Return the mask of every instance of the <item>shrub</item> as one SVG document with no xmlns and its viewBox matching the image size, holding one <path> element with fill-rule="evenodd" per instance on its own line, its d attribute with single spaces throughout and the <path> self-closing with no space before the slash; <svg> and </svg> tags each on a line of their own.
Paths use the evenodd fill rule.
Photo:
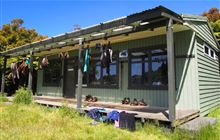
<svg viewBox="0 0 220 140">
<path fill-rule="evenodd" d="M 19 88 L 17 91 L 16 89 L 15 95 L 13 101 L 14 103 L 21 104 L 28 104 L 32 103 L 32 94 L 31 90 L 27 89 L 22 87 L 23 88 Z"/>
<path fill-rule="evenodd" d="M 0 102 L 8 102 L 9 101 L 7 97 L 6 98 L 7 94 L 5 93 L 0 93 Z"/>
</svg>

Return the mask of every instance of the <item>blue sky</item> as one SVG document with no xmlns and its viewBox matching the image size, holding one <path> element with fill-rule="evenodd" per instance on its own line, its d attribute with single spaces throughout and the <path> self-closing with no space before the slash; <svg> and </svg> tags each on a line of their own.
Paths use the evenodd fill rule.
<svg viewBox="0 0 220 140">
<path fill-rule="evenodd" d="M 109 20 L 137 12 L 147 9 L 162 5 L 178 13 L 200 14 L 205 11 L 206 11 L 212 7 L 216 7 L 220 9 L 220 0 L 101 0 L 51 0 L 0 0 L 0 26 L 6 23 L 8 23 L 14 18 L 21 18 L 25 21 L 24 26 L 28 28 L 34 28 L 41 34 L 45 35 L 52 36 L 66 32 L 72 31 L 75 24 L 79 24 L 82 28 L 88 26 Z"/>
</svg>

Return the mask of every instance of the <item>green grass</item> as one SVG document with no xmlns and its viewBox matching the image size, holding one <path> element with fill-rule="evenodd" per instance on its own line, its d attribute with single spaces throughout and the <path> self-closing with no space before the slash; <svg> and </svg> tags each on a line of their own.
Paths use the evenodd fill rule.
<svg viewBox="0 0 220 140">
<path fill-rule="evenodd" d="M 58 109 L 52 108 L 48 108 L 40 106 L 34 104 L 26 105 L 20 104 L 6 105 L 0 102 L 0 139 L 3 140 L 9 139 L 15 140 L 19 139 L 44 140 L 50 139 L 64 140 L 79 140 L 83 139 L 94 140 L 107 140 L 111 139 L 115 140 L 143 140 L 147 139 L 154 140 L 173 139 L 177 140 L 190 139 L 213 139 L 215 140 L 220 138 L 220 122 L 214 128 L 208 127 L 201 131 L 201 133 L 195 134 L 183 132 L 179 130 L 172 132 L 165 128 L 154 125 L 155 124 L 147 123 L 142 129 L 139 124 L 138 130 L 134 132 L 130 132 L 126 130 L 122 130 L 117 128 L 114 128 L 113 124 L 106 124 L 100 123 L 95 126 L 88 125 L 93 120 L 85 116 L 81 116 L 75 111 L 64 106 Z M 220 119 L 220 108 L 209 115 Z"/>
<path fill-rule="evenodd" d="M 0 102 L 8 102 L 9 101 L 8 98 L 7 98 L 5 93 L 0 93 Z"/>
</svg>

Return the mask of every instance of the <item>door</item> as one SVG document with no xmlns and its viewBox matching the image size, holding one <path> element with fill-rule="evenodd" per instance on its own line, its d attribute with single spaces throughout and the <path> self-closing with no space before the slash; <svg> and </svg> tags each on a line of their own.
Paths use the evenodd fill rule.
<svg viewBox="0 0 220 140">
<path fill-rule="evenodd" d="M 75 98 L 75 94 L 76 80 L 77 77 L 75 75 L 76 71 L 74 63 L 74 59 L 67 59 L 69 60 L 65 60 L 64 65 L 64 87 L 63 85 L 64 90 L 63 88 L 64 96 L 66 98 Z"/>
</svg>

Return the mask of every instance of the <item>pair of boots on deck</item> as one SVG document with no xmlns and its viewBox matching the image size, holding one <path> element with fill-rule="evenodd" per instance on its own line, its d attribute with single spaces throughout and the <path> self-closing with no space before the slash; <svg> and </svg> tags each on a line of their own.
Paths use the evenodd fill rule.
<svg viewBox="0 0 220 140">
<path fill-rule="evenodd" d="M 92 95 L 88 95 L 85 97 L 85 101 L 90 102 L 97 102 L 98 100 L 98 98 L 96 97 L 90 96 Z"/>
<path fill-rule="evenodd" d="M 125 97 L 122 101 L 122 104 L 130 104 L 132 106 L 147 106 L 147 104 L 144 100 L 144 99 L 139 100 L 139 102 L 135 97 L 132 102 L 131 102 L 129 97 Z"/>
</svg>

